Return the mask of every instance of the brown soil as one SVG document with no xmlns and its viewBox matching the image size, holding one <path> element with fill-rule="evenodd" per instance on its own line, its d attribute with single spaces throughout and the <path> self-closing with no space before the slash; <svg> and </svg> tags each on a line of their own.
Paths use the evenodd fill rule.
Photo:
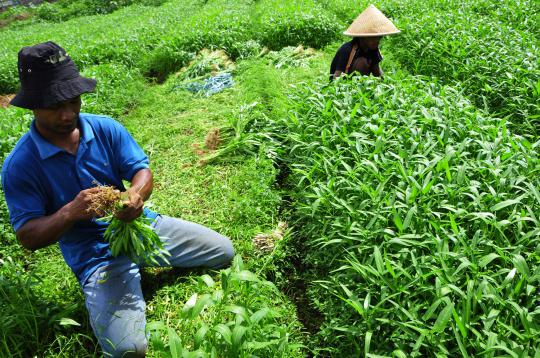
<svg viewBox="0 0 540 358">
<path fill-rule="evenodd" d="M 0 28 L 7 26 L 13 22 L 16 21 L 26 20 L 32 16 L 28 13 L 20 13 L 22 14 L 18 14 L 13 17 L 8 18 L 3 20 L 0 20 Z"/>
<path fill-rule="evenodd" d="M 28 19 L 31 15 L 28 13 L 22 13 L 17 15 L 13 18 L 16 20 L 24 20 Z"/>
<path fill-rule="evenodd" d="M 9 101 L 16 95 L 12 94 L 10 95 L 0 95 L 0 108 L 7 108 L 9 105 Z"/>
</svg>

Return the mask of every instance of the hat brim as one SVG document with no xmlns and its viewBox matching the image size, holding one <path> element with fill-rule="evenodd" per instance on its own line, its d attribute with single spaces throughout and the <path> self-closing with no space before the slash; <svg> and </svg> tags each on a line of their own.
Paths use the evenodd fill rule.
<svg viewBox="0 0 540 358">
<path fill-rule="evenodd" d="M 35 109 L 43 109 L 51 107 L 58 103 L 77 97 L 84 93 L 93 92 L 97 83 L 96 80 L 80 76 L 70 80 L 53 83 L 47 88 L 43 90 L 21 90 L 10 102 L 11 105 L 32 110 Z"/>
<path fill-rule="evenodd" d="M 382 33 L 353 33 L 346 31 L 342 34 L 344 35 L 354 37 L 377 37 L 393 35 L 398 34 L 402 31 L 397 30 L 399 31 L 386 32 Z"/>
</svg>

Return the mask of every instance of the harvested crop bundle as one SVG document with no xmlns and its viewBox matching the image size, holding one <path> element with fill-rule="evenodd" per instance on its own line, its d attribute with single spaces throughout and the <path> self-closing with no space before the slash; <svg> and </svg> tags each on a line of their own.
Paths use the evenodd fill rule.
<svg viewBox="0 0 540 358">
<path fill-rule="evenodd" d="M 109 242 L 111 252 L 113 256 L 125 255 L 135 262 L 140 263 L 158 264 L 157 257 L 168 263 L 166 256 L 170 255 L 164 247 L 163 243 L 155 231 L 151 228 L 152 219 L 142 216 L 130 222 L 125 222 L 117 218 L 116 214 L 124 208 L 123 200 L 127 200 L 127 193 L 123 193 L 111 186 L 99 186 L 100 190 L 92 194 L 90 207 L 86 210 L 93 211 L 100 217 L 99 221 L 107 222 L 109 224 L 104 234 L 104 239 Z"/>
<path fill-rule="evenodd" d="M 263 253 L 269 253 L 273 251 L 278 241 L 282 240 L 288 225 L 284 222 L 279 222 L 277 228 L 270 233 L 260 233 L 255 236 L 252 241 L 254 247 L 258 250 Z"/>
<path fill-rule="evenodd" d="M 205 146 L 210 150 L 216 150 L 221 142 L 220 128 L 212 128 L 208 133 L 205 139 Z"/>
</svg>

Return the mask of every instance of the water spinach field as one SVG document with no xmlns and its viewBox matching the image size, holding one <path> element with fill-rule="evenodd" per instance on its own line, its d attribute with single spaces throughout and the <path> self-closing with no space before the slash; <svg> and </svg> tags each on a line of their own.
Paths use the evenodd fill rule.
<svg viewBox="0 0 540 358">
<path fill-rule="evenodd" d="M 98 80 L 96 92 L 83 95 L 83 112 L 109 115 L 123 123 L 148 155 L 155 182 L 150 204 L 155 211 L 204 224 L 230 237 L 237 252 L 231 266 L 223 270 L 143 268 L 142 283 L 146 304 L 150 357 L 540 357 L 540 2 L 535 0 L 386 0 L 374 3 L 402 32 L 381 41 L 383 79 L 365 75 L 328 82 L 329 64 L 340 45 L 349 40 L 341 34 L 370 2 L 355 0 L 168 0 L 61 0 L 28 8 L 18 6 L 0 13 L 0 164 L 32 122 L 32 112 L 5 104 L 18 89 L 17 54 L 21 47 L 52 40 L 66 49 L 84 75 Z M 15 238 L 2 192 L 0 208 L 0 357 L 98 357 L 103 355 L 92 331 L 80 287 L 55 245 L 30 253 Z M 227 87 L 203 92 L 208 77 L 227 74 Z"/>
</svg>

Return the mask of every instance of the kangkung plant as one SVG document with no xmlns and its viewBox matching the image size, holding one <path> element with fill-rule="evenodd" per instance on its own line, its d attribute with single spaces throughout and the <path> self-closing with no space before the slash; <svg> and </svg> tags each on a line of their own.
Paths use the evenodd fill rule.
<svg viewBox="0 0 540 358">
<path fill-rule="evenodd" d="M 530 134 L 537 136 L 540 123 L 540 83 L 538 14 L 540 9 L 537 1 L 522 1 L 518 2 L 504 0 L 500 2 L 486 1 L 445 2 L 446 9 L 417 13 L 418 17 L 404 16 L 399 20 L 403 33 L 389 40 L 392 56 L 413 73 L 436 77 L 448 84 L 455 84 L 481 108 L 486 108 L 493 114 L 500 117 L 509 117 L 509 127 L 523 135 Z M 469 21 L 473 17 L 477 21 Z"/>
<path fill-rule="evenodd" d="M 538 143 L 509 131 L 506 121 L 491 116 L 475 107 L 454 88 L 427 83 L 420 77 L 373 79 L 359 77 L 301 89 L 291 97 L 290 111 L 275 134 L 284 143 L 279 155 L 291 170 L 288 180 L 295 236 L 306 242 L 305 259 L 313 268 L 308 279 L 313 282 L 309 290 L 310 301 L 325 315 L 326 320 L 317 336 L 319 347 L 340 356 L 378 355 L 417 356 L 439 352 L 441 356 L 497 356 L 503 354 L 518 357 L 540 354 L 540 303 L 538 289 L 540 283 L 539 220 L 540 196 Z"/>
<path fill-rule="evenodd" d="M 94 212 L 102 218 L 98 219 L 109 224 L 104 234 L 104 239 L 110 243 L 110 249 L 113 256 L 125 255 L 135 262 L 140 262 L 158 265 L 158 259 L 168 262 L 167 257 L 169 254 L 160 238 L 151 226 L 152 220 L 142 215 L 130 222 L 126 222 L 117 218 L 116 214 L 125 207 L 123 203 L 126 198 L 126 192 L 122 193 L 110 186 L 98 186 L 99 190 L 91 195 L 91 204 L 87 211 Z"/>
<path fill-rule="evenodd" d="M 261 279 L 255 274 L 245 268 L 241 258 L 238 254 L 234 259 L 231 268 L 220 271 L 221 287 L 208 274 L 198 277 L 200 290 L 207 293 L 195 293 L 186 301 L 179 314 L 180 318 L 177 324 L 183 334 L 178 334 L 174 328 L 159 321 L 149 323 L 147 328 L 151 335 L 150 343 L 153 351 L 163 358 L 197 358 L 279 357 L 301 356 L 300 349 L 304 346 L 292 342 L 286 326 L 278 323 L 282 315 L 277 308 L 265 306 L 260 296 L 273 296 L 278 301 L 279 292 L 272 283 Z"/>
</svg>

